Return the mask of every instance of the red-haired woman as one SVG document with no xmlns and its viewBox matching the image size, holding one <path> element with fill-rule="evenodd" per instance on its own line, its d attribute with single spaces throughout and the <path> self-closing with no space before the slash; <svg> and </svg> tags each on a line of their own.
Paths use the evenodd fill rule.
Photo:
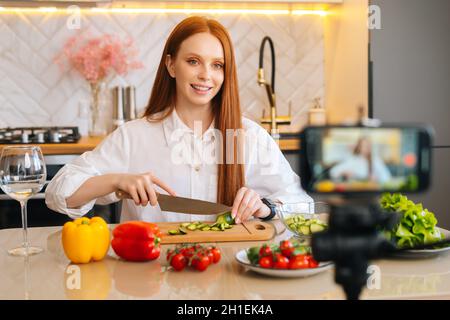
<svg viewBox="0 0 450 320">
<path fill-rule="evenodd" d="M 117 129 L 106 138 L 93 151 L 87 152 L 61 169 L 48 186 L 46 192 L 46 204 L 52 209 L 76 218 L 85 214 L 96 204 L 106 204 L 119 201 L 115 194 L 115 190 L 123 190 L 131 195 L 132 199 L 123 201 L 121 220 L 168 221 L 185 221 L 188 216 L 175 213 L 162 213 L 158 205 L 156 191 L 173 195 L 222 203 L 233 207 L 232 214 L 238 223 L 253 217 L 270 220 L 274 215 L 273 204 L 279 202 L 313 201 L 301 188 L 299 178 L 293 171 L 277 145 L 264 129 L 254 122 L 242 117 L 239 98 L 234 53 L 229 33 L 218 21 L 201 17 L 189 17 L 178 24 L 170 34 L 163 52 L 148 105 L 142 118 L 128 122 Z M 192 220 L 204 220 L 205 217 L 190 215 Z"/>
</svg>

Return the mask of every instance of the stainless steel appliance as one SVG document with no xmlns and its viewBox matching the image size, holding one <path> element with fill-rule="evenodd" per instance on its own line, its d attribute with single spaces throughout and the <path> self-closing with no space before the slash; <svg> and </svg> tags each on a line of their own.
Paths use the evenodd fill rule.
<svg viewBox="0 0 450 320">
<path fill-rule="evenodd" d="M 123 97 L 123 89 L 121 86 L 117 86 L 112 89 L 113 101 L 113 124 L 115 128 L 116 128 L 124 124 L 125 120 L 124 108 Z"/>
<path fill-rule="evenodd" d="M 124 88 L 124 108 L 125 120 L 127 121 L 136 119 L 137 115 L 136 114 L 136 88 L 133 86 L 129 86 Z"/>
<path fill-rule="evenodd" d="M 78 127 L 21 127 L 13 128 L 10 127 L 6 128 L 0 128 L 0 144 L 26 144 L 71 143 L 77 143 L 81 137 L 79 133 Z"/>
<path fill-rule="evenodd" d="M 129 86 L 125 87 L 117 86 L 112 89 L 113 101 L 113 123 L 116 128 L 123 124 L 127 121 L 136 119 L 136 90 L 134 86 Z"/>
</svg>

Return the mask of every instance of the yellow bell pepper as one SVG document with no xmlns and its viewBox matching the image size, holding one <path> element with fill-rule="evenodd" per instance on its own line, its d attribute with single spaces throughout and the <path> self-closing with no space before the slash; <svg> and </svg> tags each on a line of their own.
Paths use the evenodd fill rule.
<svg viewBox="0 0 450 320">
<path fill-rule="evenodd" d="M 64 224 L 62 232 L 62 244 L 67 258 L 74 263 L 87 263 L 91 261 L 98 261 L 103 259 L 108 251 L 110 243 L 110 233 L 107 223 L 100 217 L 94 217 L 90 219 L 86 217 L 82 217 L 66 223 Z"/>
</svg>

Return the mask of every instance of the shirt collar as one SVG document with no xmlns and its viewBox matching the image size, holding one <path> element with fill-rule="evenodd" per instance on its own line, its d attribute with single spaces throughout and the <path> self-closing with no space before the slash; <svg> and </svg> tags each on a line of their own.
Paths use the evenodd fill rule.
<svg viewBox="0 0 450 320">
<path fill-rule="evenodd" d="M 194 131 L 190 128 L 182 121 L 177 112 L 175 107 L 168 117 L 164 119 L 162 124 L 167 145 L 171 146 L 175 143 L 179 142 L 183 136 L 187 134 L 194 135 Z M 210 139 L 210 135 L 214 135 L 214 127 L 215 121 L 213 120 L 208 128 L 203 135 L 203 139 Z"/>
</svg>

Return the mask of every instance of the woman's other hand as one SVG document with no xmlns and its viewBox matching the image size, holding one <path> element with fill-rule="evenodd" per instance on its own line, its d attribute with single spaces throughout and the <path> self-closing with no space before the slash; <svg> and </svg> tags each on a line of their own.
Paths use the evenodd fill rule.
<svg viewBox="0 0 450 320">
<path fill-rule="evenodd" d="M 232 209 L 232 215 L 236 223 L 240 223 L 247 220 L 253 216 L 260 218 L 264 218 L 270 214 L 270 208 L 262 202 L 261 198 L 259 194 L 253 190 L 245 187 L 241 187 L 238 191 L 235 198 Z"/>
<path fill-rule="evenodd" d="M 157 206 L 157 198 L 156 191 L 154 185 L 158 186 L 169 193 L 171 196 L 176 196 L 175 191 L 168 186 L 162 181 L 153 174 L 149 172 L 141 174 L 125 174 L 119 175 L 116 184 L 117 189 L 121 190 L 128 193 L 134 201 L 136 205 L 140 205 L 144 206 L 149 203 L 153 206 Z"/>
</svg>

